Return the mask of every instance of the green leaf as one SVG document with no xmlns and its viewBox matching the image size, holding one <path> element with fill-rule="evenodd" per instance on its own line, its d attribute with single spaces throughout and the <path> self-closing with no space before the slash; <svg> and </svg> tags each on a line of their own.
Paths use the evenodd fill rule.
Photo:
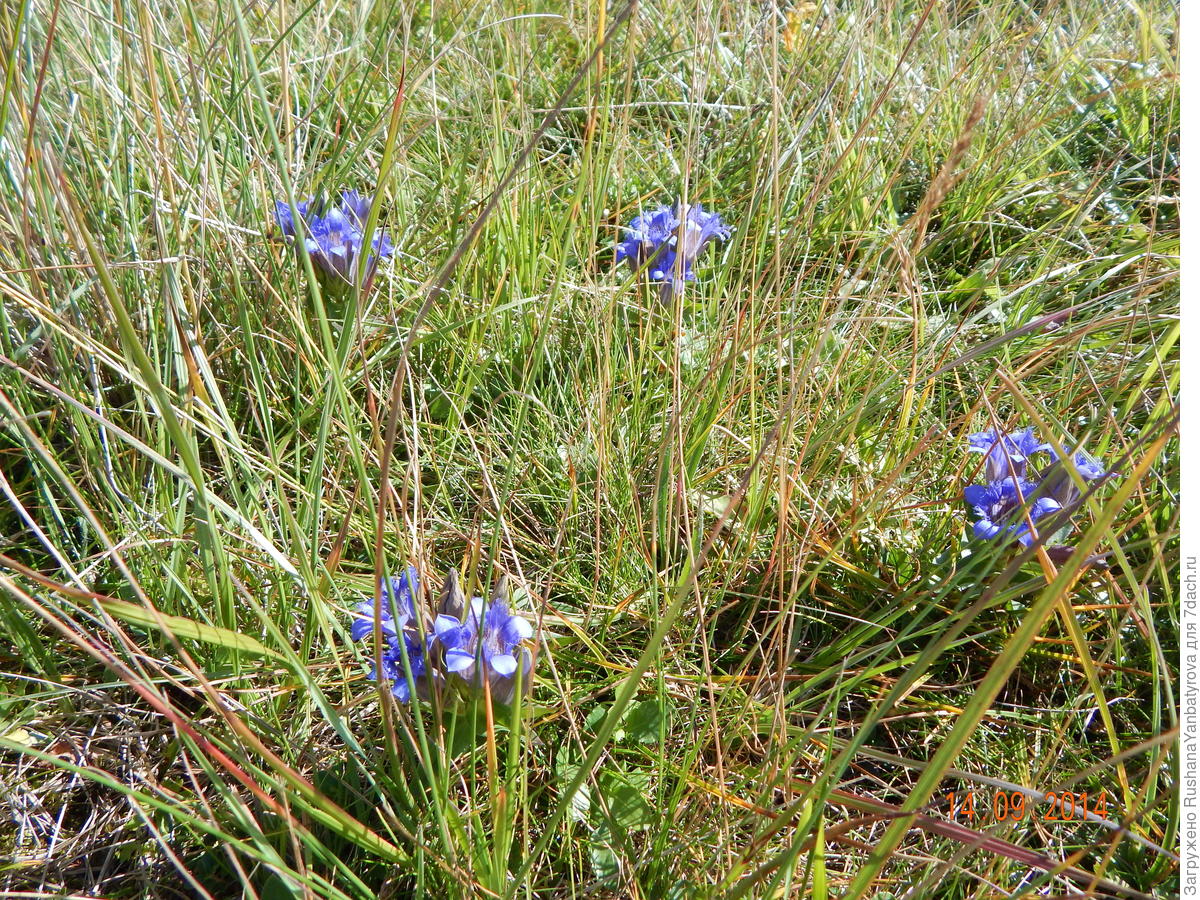
<svg viewBox="0 0 1200 900">
<path fill-rule="evenodd" d="M 583 722 L 588 731 L 594 732 L 599 723 L 603 720 L 607 710 L 607 706 L 602 704 L 597 704 L 588 714 Z"/>
<path fill-rule="evenodd" d="M 610 706 L 603 704 L 598 704 L 588 715 L 585 719 L 585 727 L 594 734 L 604 720 Z M 618 726 L 612 736 L 614 740 L 619 742 L 624 739 L 626 732 L 622 727 Z M 622 715 L 618 721 L 623 722 L 628 713 Z"/>
<path fill-rule="evenodd" d="M 589 812 L 591 808 L 591 789 L 588 783 L 584 782 L 570 799 L 570 804 L 569 815 L 572 820 L 579 822 L 586 821 Z"/>
<path fill-rule="evenodd" d="M 604 770 L 598 777 L 598 782 L 607 811 L 607 818 L 610 823 L 626 831 L 646 829 L 657 820 L 658 816 L 647 801 L 649 782 L 647 777 Z"/>
<path fill-rule="evenodd" d="M 595 878 L 600 882 L 617 877 L 619 871 L 619 862 L 616 855 L 607 842 L 609 835 L 606 829 L 599 829 L 590 843 L 588 852 Z"/>
<path fill-rule="evenodd" d="M 633 706 L 625 720 L 625 732 L 628 739 L 643 743 L 658 743 L 662 734 L 668 718 L 668 712 L 660 698 L 651 698 L 643 701 Z"/>
<path fill-rule="evenodd" d="M 977 269 L 961 279 L 952 289 L 955 294 L 970 297 L 982 293 L 992 300 L 996 300 L 1001 296 L 999 288 L 981 269 Z"/>
</svg>

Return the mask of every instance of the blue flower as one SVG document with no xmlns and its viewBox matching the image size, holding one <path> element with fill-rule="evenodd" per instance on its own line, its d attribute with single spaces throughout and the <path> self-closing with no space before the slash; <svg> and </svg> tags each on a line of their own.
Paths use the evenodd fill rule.
<svg viewBox="0 0 1200 900">
<path fill-rule="evenodd" d="M 403 576 L 383 578 L 378 596 L 372 601 L 364 601 L 356 606 L 356 617 L 351 626 L 351 636 L 356 642 L 373 634 L 375 613 L 378 608 L 383 643 L 379 661 L 383 676 L 391 684 L 391 692 L 400 702 L 407 703 L 412 697 L 405 669 L 405 657 L 419 696 L 427 695 L 429 681 L 439 679 L 440 675 L 429 666 L 429 652 L 434 636 L 429 633 L 423 640 L 419 632 L 416 601 L 419 584 L 417 570 L 410 565 Z M 373 663 L 368 679 L 376 680 L 380 674 Z"/>
<path fill-rule="evenodd" d="M 469 684 L 479 688 L 487 677 L 493 700 L 500 703 L 510 703 L 515 693 L 518 668 L 526 691 L 531 685 L 532 652 L 522 644 L 533 637 L 533 628 L 527 620 L 510 612 L 502 582 L 489 603 L 480 597 L 473 597 L 464 622 L 443 613 L 435 619 L 434 630 L 438 641 L 445 649 L 445 670 L 457 674 Z"/>
<path fill-rule="evenodd" d="M 457 674 L 466 685 L 478 689 L 487 681 L 493 701 L 509 704 L 515 695 L 518 678 L 528 690 L 532 683 L 533 654 L 527 642 L 535 635 L 529 621 L 509 611 L 507 581 L 501 578 L 490 603 L 476 597 L 468 607 L 453 571 L 446 578 L 434 622 L 420 600 L 418 572 L 410 566 L 402 576 L 383 579 L 378 596 L 357 605 L 350 635 L 356 642 L 373 636 L 376 615 L 380 621 L 381 648 L 368 676 L 370 680 L 383 680 L 399 702 L 411 702 L 414 691 L 419 699 L 428 699 L 432 685 L 443 685 L 448 674 Z"/>
<path fill-rule="evenodd" d="M 414 601 L 419 585 L 418 573 L 414 567 L 409 566 L 403 576 L 386 577 L 382 580 L 379 593 L 374 601 L 363 601 L 356 606 L 356 616 L 351 626 L 351 638 L 357 642 L 373 632 L 375 608 L 380 608 L 381 629 L 385 635 L 394 635 L 416 618 Z"/>
<path fill-rule="evenodd" d="M 412 697 L 404 666 L 404 655 L 407 654 L 409 667 L 418 695 L 424 697 L 428 694 L 428 676 L 437 674 L 428 665 L 428 651 L 432 638 L 432 634 L 423 644 L 413 630 L 403 631 L 401 637 L 402 641 L 392 640 L 381 655 L 382 666 L 385 678 L 391 682 L 391 692 L 401 703 L 407 703 Z M 368 678 L 376 681 L 377 674 L 373 666 Z"/>
<path fill-rule="evenodd" d="M 1060 457 L 1051 447 L 1050 452 L 1056 461 L 1044 474 L 1041 484 L 1042 494 L 1054 498 L 1064 507 L 1072 506 L 1079 501 L 1081 495 L 1074 479 L 1068 469 L 1068 461 Z M 1085 451 L 1078 448 L 1068 453 L 1069 459 L 1080 479 L 1086 483 L 1107 478 L 1111 475 L 1097 459 Z"/>
<path fill-rule="evenodd" d="M 625 239 L 617 245 L 616 262 L 626 260 L 634 274 L 644 271 L 649 281 L 661 284 L 661 295 L 664 300 L 683 292 L 685 281 L 696 280 L 692 267 L 710 241 L 728 239 L 732 231 L 715 212 L 706 212 L 701 204 L 689 205 L 681 216 L 679 204 L 673 208 L 662 206 L 650 213 L 637 216 L 625 230 Z"/>
<path fill-rule="evenodd" d="M 276 201 L 275 218 L 282 232 L 306 252 L 320 271 L 340 283 L 351 284 L 357 276 L 358 263 L 365 241 L 364 230 L 372 201 L 353 190 L 342 192 L 340 205 L 330 206 L 309 198 L 296 205 L 302 221 L 297 223 L 287 202 Z M 379 259 L 392 256 L 395 248 L 387 234 L 379 229 L 372 240 L 364 278 L 364 287 L 368 290 L 373 281 Z"/>
<path fill-rule="evenodd" d="M 1104 478 L 1111 474 L 1104 468 L 1103 464 L 1088 452 L 1077 448 L 1072 452 L 1068 452 L 1077 471 L 1083 480 L 1087 482 Z M 1062 458 L 1051 446 L 1048 451 L 1057 460 Z"/>
<path fill-rule="evenodd" d="M 1038 520 L 1063 508 L 1057 501 L 1049 497 L 1038 497 L 1027 507 L 1028 522 L 1023 508 L 1039 489 L 1036 482 L 1020 480 L 1013 476 L 984 485 L 970 485 L 963 491 L 966 502 L 974 508 L 977 518 L 974 524 L 974 532 L 977 537 L 991 539 L 1004 535 L 1017 539 L 1026 547 L 1033 542 L 1033 535 L 1029 527 L 1029 520 L 1036 524 Z"/>
<path fill-rule="evenodd" d="M 996 481 L 1011 474 L 1018 478 L 1025 478 L 1028 461 L 1034 454 L 1051 450 L 1050 445 L 1038 441 L 1031 426 L 1008 434 L 993 430 L 968 435 L 969 451 L 986 454 L 986 480 Z"/>
</svg>

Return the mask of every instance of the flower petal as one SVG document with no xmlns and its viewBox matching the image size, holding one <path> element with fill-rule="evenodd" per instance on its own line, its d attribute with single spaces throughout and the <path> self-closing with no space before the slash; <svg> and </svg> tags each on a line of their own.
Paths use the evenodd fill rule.
<svg viewBox="0 0 1200 900">
<path fill-rule="evenodd" d="M 459 649 L 449 649 L 446 654 L 445 668 L 452 673 L 465 674 L 468 670 L 474 666 L 476 659 L 475 654 Z"/>
<path fill-rule="evenodd" d="M 1030 517 L 1035 521 L 1040 518 L 1062 509 L 1061 504 L 1055 499 L 1048 497 L 1040 497 L 1032 503 L 1030 510 Z"/>
<path fill-rule="evenodd" d="M 464 639 L 468 637 L 468 629 L 457 619 L 449 615 L 439 614 L 434 621 L 434 633 L 446 648 L 452 648 L 460 646 Z"/>
<path fill-rule="evenodd" d="M 489 665 L 494 672 L 503 676 L 511 676 L 517 670 L 517 660 L 512 654 L 494 654 L 489 661 Z"/>
<path fill-rule="evenodd" d="M 531 624 L 521 616 L 512 615 L 504 625 L 501 634 L 505 643 L 512 645 L 533 637 L 533 629 Z"/>
<path fill-rule="evenodd" d="M 392 693 L 400 703 L 407 703 L 410 698 L 410 690 L 406 679 L 403 676 L 393 682 Z"/>
<path fill-rule="evenodd" d="M 974 507 L 983 507 L 992 501 L 993 493 L 993 489 L 991 485 L 970 485 L 964 488 L 964 498 L 966 503 Z"/>
<path fill-rule="evenodd" d="M 976 537 L 987 539 L 992 539 L 1003 530 L 998 525 L 986 519 L 980 519 L 974 523 L 973 530 Z"/>
</svg>

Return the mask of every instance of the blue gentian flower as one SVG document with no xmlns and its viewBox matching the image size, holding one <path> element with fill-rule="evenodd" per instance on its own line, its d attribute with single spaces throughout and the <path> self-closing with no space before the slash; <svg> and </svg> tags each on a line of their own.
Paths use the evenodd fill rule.
<svg viewBox="0 0 1200 900">
<path fill-rule="evenodd" d="M 418 613 L 416 603 L 419 581 L 416 569 L 410 565 L 403 576 L 383 578 L 378 596 L 372 601 L 364 601 L 356 606 L 356 617 L 351 626 L 351 636 L 356 642 L 373 634 L 375 611 L 379 610 L 382 641 L 380 660 L 383 676 L 390 685 L 391 693 L 403 704 L 412 699 L 404 662 L 405 655 L 419 696 L 427 696 L 429 681 L 440 679 L 440 674 L 429 666 L 429 651 L 435 636 L 429 632 L 423 639 L 418 629 Z M 373 663 L 368 679 L 377 680 L 379 673 Z"/>
<path fill-rule="evenodd" d="M 1024 514 L 1017 515 L 1038 490 L 1038 483 L 1010 477 L 984 485 L 969 485 L 964 491 L 966 502 L 973 507 L 978 518 L 974 524 L 974 532 L 977 537 L 991 539 L 1006 534 L 1017 539 L 1025 546 L 1029 546 L 1034 539 Z M 1057 501 L 1049 497 L 1037 497 L 1028 507 L 1028 518 L 1036 525 L 1038 520 L 1063 508 Z"/>
<path fill-rule="evenodd" d="M 381 655 L 381 659 L 384 676 L 391 684 L 391 692 L 396 699 L 402 703 L 407 703 L 411 697 L 411 692 L 405 671 L 403 654 L 407 654 L 409 666 L 418 695 L 422 697 L 428 696 L 428 676 L 435 673 L 430 668 L 428 662 L 428 650 L 433 638 L 432 634 L 423 644 L 412 630 L 403 632 L 401 636 L 402 642 L 394 640 L 387 644 Z M 376 673 L 373 666 L 368 679 L 376 681 Z"/>
<path fill-rule="evenodd" d="M 963 497 L 975 513 L 974 534 L 981 539 L 1017 540 L 1026 548 L 1033 543 L 1034 534 L 1029 525 L 1039 530 L 1039 519 L 1052 532 L 1069 527 L 1069 518 L 1080 500 L 1080 493 L 1064 461 L 1050 444 L 1039 441 L 1032 426 L 1012 433 L 990 430 L 968 436 L 968 451 L 985 454 L 985 484 L 967 486 Z M 1101 463 L 1085 451 L 1077 448 L 1068 454 L 1080 479 L 1086 482 L 1109 476 Z M 1070 547 L 1057 546 L 1047 548 L 1053 558 L 1070 555 Z M 1046 453 L 1053 461 L 1039 471 L 1036 460 L 1038 453 Z"/>
<path fill-rule="evenodd" d="M 358 273 L 358 263 L 365 241 L 364 231 L 371 204 L 371 199 L 361 196 L 355 189 L 341 192 L 341 204 L 329 206 L 309 198 L 296 205 L 302 221 L 297 223 L 287 202 L 276 201 L 275 218 L 281 230 L 309 255 L 320 272 L 342 284 L 352 284 Z M 394 252 L 393 244 L 385 232 L 378 230 L 371 241 L 363 285 L 367 291 L 373 282 L 379 259 L 392 256 Z"/>
<path fill-rule="evenodd" d="M 403 576 L 386 577 L 382 580 L 379 593 L 375 601 L 363 601 L 356 606 L 356 617 L 351 626 L 351 638 L 357 642 L 373 632 L 375 609 L 380 608 L 381 629 L 385 635 L 395 635 L 416 617 L 414 601 L 419 585 L 418 573 L 415 567 L 409 566 Z M 395 616 L 400 617 L 397 623 Z"/>
<path fill-rule="evenodd" d="M 686 212 L 681 215 L 680 206 L 672 208 L 662 206 L 650 213 L 637 216 L 625 230 L 625 239 L 617 245 L 616 262 L 626 260 L 634 273 L 645 272 L 649 281 L 661 284 L 661 296 L 664 301 L 683 292 L 685 281 L 695 280 L 693 265 L 709 242 L 728 239 L 732 231 L 715 212 L 706 212 L 701 204 L 686 206 Z"/>
<path fill-rule="evenodd" d="M 1050 445 L 1038 441 L 1032 427 L 1006 434 L 995 430 L 990 430 L 968 435 L 969 451 L 986 454 L 986 477 L 988 481 L 998 481 L 1011 472 L 1017 478 L 1025 478 L 1028 461 L 1034 454 L 1051 450 Z"/>
<path fill-rule="evenodd" d="M 1041 484 L 1041 491 L 1043 495 L 1053 498 L 1064 507 L 1073 506 L 1080 498 L 1080 493 L 1075 481 L 1068 469 L 1068 462 L 1059 456 L 1058 452 L 1050 448 L 1050 454 L 1057 460 L 1044 474 Z M 1088 483 L 1106 478 L 1111 475 L 1097 459 L 1085 451 L 1078 448 L 1068 453 L 1071 464 L 1082 481 Z"/>
<path fill-rule="evenodd" d="M 527 620 L 511 612 L 506 597 L 503 580 L 489 603 L 479 596 L 472 599 L 464 622 L 443 613 L 435 619 L 434 630 L 438 641 L 444 648 L 445 670 L 457 674 L 469 685 L 480 688 L 486 676 L 493 700 L 500 703 L 510 703 L 515 693 L 518 668 L 526 691 L 531 685 L 532 652 L 522 644 L 533 637 L 533 628 Z"/>
<path fill-rule="evenodd" d="M 1112 474 L 1106 470 L 1101 462 L 1085 450 L 1078 448 L 1067 453 L 1080 477 L 1086 482 L 1102 479 Z M 1061 461 L 1062 457 L 1053 447 L 1047 446 L 1048 452 L 1057 461 Z"/>
</svg>

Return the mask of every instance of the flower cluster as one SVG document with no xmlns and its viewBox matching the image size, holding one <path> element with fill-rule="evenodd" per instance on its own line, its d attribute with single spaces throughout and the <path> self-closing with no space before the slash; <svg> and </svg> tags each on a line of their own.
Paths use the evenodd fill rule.
<svg viewBox="0 0 1200 900">
<path fill-rule="evenodd" d="M 715 212 L 706 212 L 700 204 L 671 208 L 663 206 L 652 212 L 638 215 L 625 230 L 625 238 L 617 247 L 615 261 L 627 260 L 633 273 L 645 272 L 651 282 L 661 284 L 661 298 L 665 301 L 683 292 L 685 280 L 696 280 L 692 266 L 709 242 L 715 239 L 726 240 L 732 231 Z"/>
<path fill-rule="evenodd" d="M 383 646 L 381 657 L 383 675 L 391 685 L 392 694 L 401 702 L 408 703 L 414 687 L 419 698 L 428 699 L 431 684 L 444 685 L 452 675 L 465 691 L 481 692 L 486 688 L 494 702 L 510 704 L 520 683 L 527 694 L 532 684 L 533 652 L 529 645 L 534 637 L 534 628 L 526 619 L 510 611 L 506 578 L 500 580 L 489 602 L 477 596 L 467 605 L 453 569 L 447 577 L 434 619 L 423 613 L 419 598 L 419 585 L 417 571 L 410 566 L 404 576 L 384 579 L 378 597 L 359 604 L 351 628 L 351 638 L 358 641 L 373 634 L 377 609 Z M 373 680 L 379 678 L 375 665 L 368 676 Z"/>
<path fill-rule="evenodd" d="M 970 435 L 968 451 L 985 455 L 984 484 L 967 486 L 963 496 L 975 513 L 974 534 L 983 539 L 1016 540 L 1026 547 L 1033 544 L 1037 530 L 1044 530 L 1043 539 L 1061 529 L 1065 530 L 1081 496 L 1072 469 L 1079 480 L 1086 483 L 1103 479 L 1109 475 L 1098 461 L 1085 451 L 1076 448 L 1062 459 L 1051 444 L 1039 442 L 1033 427 L 1009 433 L 991 430 Z M 1034 461 L 1041 453 L 1049 458 L 1049 465 L 1037 468 Z"/>
<path fill-rule="evenodd" d="M 365 241 L 365 227 L 372 201 L 353 190 L 341 192 L 341 204 L 335 205 L 315 201 L 310 197 L 295 207 L 301 218 L 299 223 L 295 220 L 291 206 L 286 202 L 276 201 L 275 218 L 281 230 L 308 254 L 319 271 L 339 284 L 354 284 L 358 274 L 359 260 Z M 380 229 L 371 242 L 363 282 L 364 289 L 369 290 L 374 278 L 379 259 L 392 256 L 394 249 L 389 236 Z"/>
</svg>

